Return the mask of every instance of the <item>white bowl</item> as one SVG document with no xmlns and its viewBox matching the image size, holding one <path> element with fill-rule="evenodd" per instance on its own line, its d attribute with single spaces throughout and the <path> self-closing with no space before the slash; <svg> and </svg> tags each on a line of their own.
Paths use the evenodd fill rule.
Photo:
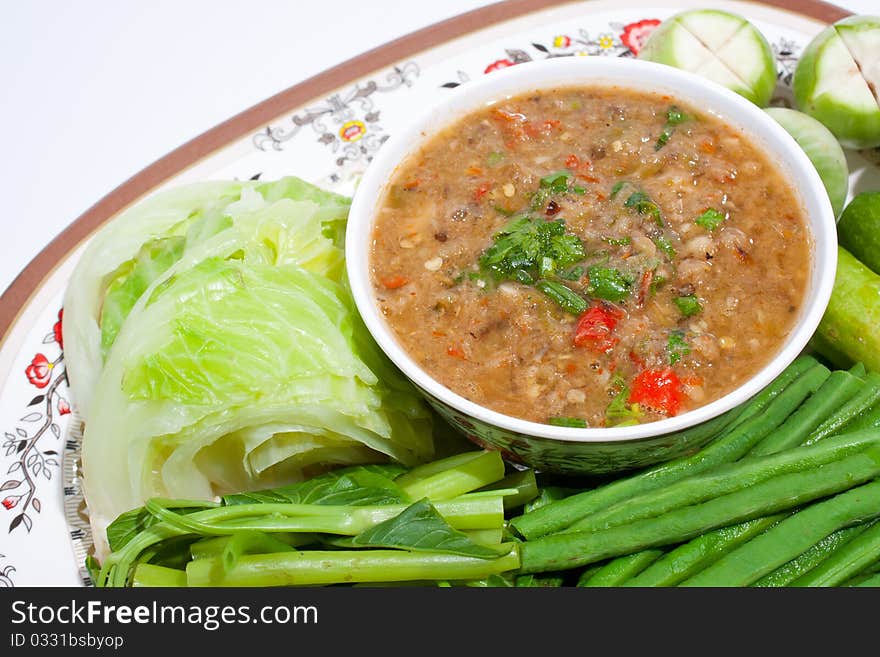
<svg viewBox="0 0 880 657">
<path fill-rule="evenodd" d="M 503 449 L 509 457 L 535 467 L 564 472 L 608 472 L 664 460 L 693 447 L 693 440 L 706 440 L 697 430 L 693 439 L 677 434 L 672 441 L 662 437 L 705 423 L 748 400 L 773 380 L 801 352 L 816 329 L 828 303 L 836 272 L 837 242 L 835 218 L 825 188 L 810 160 L 791 136 L 760 108 L 728 89 L 696 75 L 664 65 L 637 60 L 605 57 L 570 57 L 531 62 L 496 71 L 458 87 L 413 119 L 385 143 L 369 166 L 354 195 L 346 236 L 346 255 L 349 279 L 357 307 L 373 337 L 398 368 L 420 389 L 439 412 L 479 444 Z M 541 89 L 592 84 L 605 84 L 651 92 L 666 93 L 716 115 L 764 148 L 798 190 L 812 235 L 812 272 L 798 321 L 778 353 L 750 380 L 716 401 L 674 417 L 634 426 L 606 428 L 568 428 L 528 421 L 493 411 L 462 397 L 431 377 L 402 349 L 378 309 L 369 271 L 370 237 L 377 207 L 399 164 L 436 130 L 493 101 Z"/>
</svg>

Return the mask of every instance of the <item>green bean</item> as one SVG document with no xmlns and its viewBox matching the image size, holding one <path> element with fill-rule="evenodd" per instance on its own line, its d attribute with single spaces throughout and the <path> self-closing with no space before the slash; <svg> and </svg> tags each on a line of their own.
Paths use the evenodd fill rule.
<svg viewBox="0 0 880 657">
<path fill-rule="evenodd" d="M 715 439 L 695 454 L 670 461 L 637 474 L 596 488 L 572 495 L 512 519 L 510 525 L 522 536 L 530 540 L 564 529 L 581 518 L 618 502 L 648 491 L 660 488 L 683 478 L 738 459 L 786 419 L 808 395 L 815 391 L 830 374 L 829 370 L 812 359 L 814 364 L 788 384 L 791 377 L 787 369 L 784 378 L 785 387 L 772 396 L 765 389 L 756 404 L 772 398 L 762 414 L 754 415 L 738 426 Z M 795 361 L 794 370 L 800 370 L 808 360 L 802 358 Z M 780 376 L 770 387 L 775 389 L 779 387 Z M 753 402 L 749 402 L 749 410 Z"/>
<path fill-rule="evenodd" d="M 719 466 L 707 472 L 684 478 L 665 487 L 647 492 L 598 511 L 585 517 L 566 528 L 563 532 L 592 531 L 629 523 L 741 490 L 780 475 L 818 467 L 872 447 L 880 448 L 880 432 L 869 431 L 830 437 L 812 446 L 785 450 L 775 454 L 746 458 L 736 462 Z"/>
<path fill-rule="evenodd" d="M 868 521 L 880 515 L 880 479 L 855 487 L 822 501 L 809 505 L 727 555 L 704 571 L 682 582 L 682 586 L 748 586 L 805 551 L 827 536 L 838 530 L 851 525 Z M 826 476 L 821 473 L 815 473 L 817 483 Z M 872 455 L 880 462 L 880 452 Z M 828 470 L 834 466 L 823 466 Z"/>
<path fill-rule="evenodd" d="M 517 575 L 514 579 L 514 586 L 518 587 L 541 588 L 562 587 L 565 580 L 564 576 L 556 573 L 546 573 L 544 574 L 535 574 Z"/>
<path fill-rule="evenodd" d="M 742 413 L 732 421 L 725 431 L 730 431 L 752 417 L 759 414 L 790 384 L 816 365 L 820 364 L 818 360 L 809 354 L 801 354 L 787 367 L 772 382 L 753 397 L 744 405 Z"/>
<path fill-rule="evenodd" d="M 848 371 L 855 376 L 861 379 L 865 377 L 867 371 L 866 366 L 861 361 L 854 364 Z"/>
<path fill-rule="evenodd" d="M 823 538 L 806 551 L 756 581 L 752 586 L 757 587 L 782 587 L 787 586 L 796 579 L 814 568 L 827 558 L 837 549 L 851 540 L 856 536 L 867 529 L 868 524 L 860 524 L 855 526 L 841 529 Z"/>
<path fill-rule="evenodd" d="M 859 587 L 880 587 L 880 574 L 875 574 L 853 585 Z"/>
<path fill-rule="evenodd" d="M 722 527 L 700 535 L 668 552 L 638 575 L 622 585 L 630 587 L 667 587 L 674 586 L 712 564 L 726 554 L 778 522 L 789 514 L 783 513 L 759 518 L 734 525 Z"/>
<path fill-rule="evenodd" d="M 850 587 L 859 585 L 866 580 L 873 578 L 875 576 L 880 575 L 880 559 L 878 561 L 870 565 L 859 573 L 842 584 L 841 586 Z"/>
<path fill-rule="evenodd" d="M 863 385 L 859 392 L 819 426 L 805 439 L 804 444 L 811 444 L 829 435 L 843 432 L 847 425 L 873 406 L 880 400 L 880 374 L 872 372 L 866 375 Z"/>
<path fill-rule="evenodd" d="M 657 549 L 651 549 L 615 558 L 587 578 L 579 580 L 577 585 L 581 587 L 615 587 L 620 586 L 637 575 L 663 555 L 665 551 Z"/>
<path fill-rule="evenodd" d="M 819 425 L 859 392 L 863 384 L 862 380 L 846 371 L 840 370 L 831 373 L 821 387 L 795 411 L 789 417 L 781 426 L 752 448 L 748 456 L 770 454 L 800 445 Z"/>
<path fill-rule="evenodd" d="M 864 365 L 860 369 L 854 366 L 849 372 L 841 371 L 832 372 L 820 388 L 807 399 L 783 424 L 753 447 L 747 456 L 770 454 L 799 445 L 820 422 L 854 395 L 861 387 L 862 381 L 859 377 L 865 374 Z M 756 520 L 734 528 L 720 528 L 716 537 L 712 531 L 705 539 L 699 537 L 680 547 L 682 552 L 675 557 L 675 561 L 665 558 L 650 569 L 648 578 L 641 579 L 639 586 L 670 586 L 686 578 L 687 574 L 675 577 L 676 572 L 682 573 L 690 567 L 689 573 L 693 574 L 718 559 L 736 546 L 739 533 L 751 537 L 747 529 L 754 524 L 765 528 L 767 524 Z M 669 568 L 672 563 L 681 564 L 678 569 Z"/>
<path fill-rule="evenodd" d="M 538 572 L 576 568 L 603 559 L 630 553 L 648 548 L 680 543 L 713 529 L 783 511 L 826 496 L 843 491 L 880 476 L 880 448 L 871 448 L 865 451 L 819 467 L 777 476 L 753 486 L 694 505 L 676 509 L 653 518 L 648 518 L 603 530 L 555 534 L 523 542 L 521 546 L 522 572 Z M 708 568 L 711 570 L 740 550 L 764 536 L 766 532 Z M 758 574 L 755 579 L 792 558 L 789 557 Z M 880 514 L 880 482 L 878 482 L 877 502 L 875 512 Z M 809 548 L 817 539 L 802 548 L 797 554 Z"/>
<path fill-rule="evenodd" d="M 851 421 L 846 427 L 846 432 L 867 429 L 875 429 L 880 428 L 880 402 L 876 403 Z"/>
<path fill-rule="evenodd" d="M 873 525 L 830 554 L 827 559 L 808 572 L 791 582 L 791 586 L 798 587 L 826 587 L 837 586 L 860 572 L 880 557 L 880 522 Z"/>
</svg>

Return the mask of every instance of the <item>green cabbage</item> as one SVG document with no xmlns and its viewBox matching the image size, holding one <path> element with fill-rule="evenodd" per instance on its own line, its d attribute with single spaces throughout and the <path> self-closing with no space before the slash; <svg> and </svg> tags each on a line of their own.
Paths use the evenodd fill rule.
<svg viewBox="0 0 880 657">
<path fill-rule="evenodd" d="M 290 177 L 274 182 L 222 182 L 191 185 L 162 192 L 127 210 L 95 235 L 73 272 L 65 300 L 65 348 L 73 399 L 84 420 L 83 483 L 99 553 L 105 548 L 104 527 L 121 513 L 138 506 L 151 496 L 197 499 L 290 483 L 331 465 L 394 461 L 411 466 L 434 457 L 431 417 L 420 395 L 379 350 L 357 313 L 346 283 L 342 241 L 349 200 Z"/>
</svg>

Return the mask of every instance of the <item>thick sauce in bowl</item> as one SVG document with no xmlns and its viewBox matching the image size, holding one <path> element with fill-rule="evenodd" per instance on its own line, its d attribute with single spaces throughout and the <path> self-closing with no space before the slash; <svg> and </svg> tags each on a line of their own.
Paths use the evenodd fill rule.
<svg viewBox="0 0 880 657">
<path fill-rule="evenodd" d="M 569 426 L 614 426 L 651 421 L 682 413 L 720 398 L 746 381 L 777 354 L 797 321 L 811 271 L 811 235 L 795 189 L 759 146 L 715 115 L 667 96 L 608 86 L 549 89 L 500 101 L 465 116 L 428 138 L 396 171 L 381 200 L 373 229 L 370 269 L 378 306 L 403 348 L 433 378 L 472 402 L 514 417 Z"/>
</svg>

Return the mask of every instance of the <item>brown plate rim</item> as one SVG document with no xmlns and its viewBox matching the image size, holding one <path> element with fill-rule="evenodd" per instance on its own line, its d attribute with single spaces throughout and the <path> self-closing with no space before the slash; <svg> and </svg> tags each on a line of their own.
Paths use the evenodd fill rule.
<svg viewBox="0 0 880 657">
<path fill-rule="evenodd" d="M 500 23 L 551 7 L 572 4 L 575 0 L 504 0 L 453 17 L 413 32 L 355 57 L 290 87 L 239 113 L 180 146 L 141 170 L 107 194 L 66 227 L 27 264 L 0 297 L 0 348 L 5 341 L 21 313 L 46 279 L 65 258 L 107 220 L 173 176 L 251 132 L 259 129 L 285 113 L 375 71 L 455 39 Z M 751 0 L 756 4 L 771 6 L 827 23 L 831 23 L 852 14 L 847 10 L 820 0 Z"/>
</svg>

